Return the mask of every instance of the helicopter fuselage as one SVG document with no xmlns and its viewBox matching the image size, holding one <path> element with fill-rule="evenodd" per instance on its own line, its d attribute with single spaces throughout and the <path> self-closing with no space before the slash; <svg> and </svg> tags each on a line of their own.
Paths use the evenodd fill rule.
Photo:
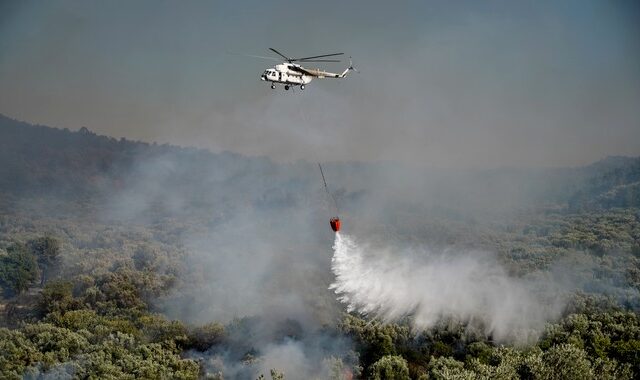
<svg viewBox="0 0 640 380">
<path fill-rule="evenodd" d="M 275 66 L 264 71 L 261 76 L 261 80 L 273 83 L 272 84 L 271 88 L 275 88 L 276 83 L 285 85 L 285 90 L 292 86 L 298 86 L 302 89 L 315 78 L 340 78 L 344 77 L 349 68 L 342 74 L 323 71 L 318 69 L 308 69 L 304 68 L 300 65 L 292 63 L 284 63 Z"/>
<path fill-rule="evenodd" d="M 261 79 L 265 81 L 287 85 L 296 86 L 300 85 L 302 86 L 311 82 L 314 77 L 308 74 L 298 65 L 283 63 L 285 64 L 280 64 L 268 69 L 261 75 Z"/>
</svg>

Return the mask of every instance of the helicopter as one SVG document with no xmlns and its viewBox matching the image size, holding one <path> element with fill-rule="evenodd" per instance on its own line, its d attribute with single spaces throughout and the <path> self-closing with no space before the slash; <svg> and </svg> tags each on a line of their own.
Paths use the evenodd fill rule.
<svg viewBox="0 0 640 380">
<path fill-rule="evenodd" d="M 305 90 L 305 85 L 309 84 L 314 78 L 345 78 L 350 71 L 356 71 L 350 59 L 350 66 L 341 73 L 337 73 L 329 72 L 318 69 L 308 69 L 295 62 L 340 62 L 339 60 L 333 59 L 316 59 L 343 55 L 344 53 L 327 54 L 301 58 L 289 58 L 275 49 L 268 48 L 286 60 L 286 62 L 277 65 L 264 71 L 261 76 L 261 80 L 271 82 L 271 88 L 275 89 L 277 84 L 283 84 L 286 91 L 295 86 L 299 86 L 301 90 Z M 274 57 L 267 57 L 253 56 L 255 57 L 276 60 Z"/>
</svg>

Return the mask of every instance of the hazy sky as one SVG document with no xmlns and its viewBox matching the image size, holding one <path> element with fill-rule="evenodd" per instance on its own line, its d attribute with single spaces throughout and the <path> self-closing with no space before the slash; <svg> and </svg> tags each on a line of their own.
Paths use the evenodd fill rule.
<svg viewBox="0 0 640 380">
<path fill-rule="evenodd" d="M 316 159 L 399 160 L 440 167 L 501 166 L 559 166 L 585 164 L 608 155 L 640 155 L 640 7 L 637 1 L 367 1 L 51 1 L 0 1 L 0 113 L 26 121 L 73 129 L 85 126 L 100 134 L 268 156 L 278 160 Z M 236 54 L 269 55 L 269 46 L 294 56 L 344 52 L 362 72 L 341 80 L 315 80 L 303 91 L 272 90 L 258 76 L 274 62 L 244 57 Z M 344 69 L 346 62 L 321 66 L 336 71 Z"/>
</svg>

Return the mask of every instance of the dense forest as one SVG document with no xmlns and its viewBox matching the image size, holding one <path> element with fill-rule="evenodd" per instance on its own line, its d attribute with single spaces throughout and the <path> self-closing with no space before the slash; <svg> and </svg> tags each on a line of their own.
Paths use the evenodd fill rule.
<svg viewBox="0 0 640 380">
<path fill-rule="evenodd" d="M 324 164 L 330 187 L 339 202 L 346 233 L 380 241 L 437 249 L 489 251 L 512 278 L 561 278 L 564 296 L 559 312 L 527 341 L 500 340 L 470 320 L 444 317 L 431 329 L 416 329 L 410 312 L 392 321 L 348 310 L 329 288 L 334 278 L 331 268 L 333 234 L 326 223 L 333 212 L 314 162 L 277 163 L 268 159 L 99 136 L 84 127 L 76 131 L 34 125 L 0 116 L 0 378 L 57 378 L 310 379 L 633 379 L 640 375 L 640 157 L 610 157 L 581 168 L 447 170 L 389 162 L 370 163 L 336 162 Z"/>
</svg>

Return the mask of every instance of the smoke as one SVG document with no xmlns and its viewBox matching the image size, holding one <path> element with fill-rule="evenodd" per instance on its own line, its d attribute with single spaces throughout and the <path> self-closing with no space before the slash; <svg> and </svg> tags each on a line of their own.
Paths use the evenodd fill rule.
<svg viewBox="0 0 640 380">
<path fill-rule="evenodd" d="M 465 323 L 470 327 L 478 327 L 498 341 L 523 343 L 536 338 L 547 321 L 559 315 L 562 303 L 552 284 L 546 289 L 532 280 L 511 278 L 493 255 L 481 252 L 456 253 L 447 251 L 436 253 L 423 249 L 395 253 L 388 248 L 383 249 L 361 246 L 351 236 L 337 234 L 335 239 L 332 266 L 336 281 L 330 286 L 349 309 L 390 322 L 410 315 L 414 327 L 419 330 L 434 327 L 439 321 L 448 320 Z"/>
<path fill-rule="evenodd" d="M 271 378 L 269 375 L 272 369 L 284 374 L 285 378 L 296 379 L 323 379 L 336 378 L 340 375 L 350 373 L 354 358 L 352 352 L 336 347 L 331 347 L 334 352 L 321 348 L 319 344 L 308 341 L 303 342 L 288 339 L 282 342 L 269 344 L 262 348 L 258 357 L 253 357 L 243 360 L 234 359 L 228 352 L 192 352 L 189 357 L 200 362 L 208 375 L 221 375 L 226 379 L 255 379 L 262 374 L 267 379 Z"/>
<path fill-rule="evenodd" d="M 190 351 L 187 356 L 200 362 L 207 374 L 222 374 L 225 379 L 254 379 L 263 373 L 268 380 L 271 369 L 285 374 L 287 379 L 323 379 L 334 378 L 330 374 L 343 373 L 357 367 L 358 357 L 353 350 L 353 341 L 330 328 L 304 329 L 295 321 L 276 322 L 265 318 L 245 318 L 231 322 L 225 328 L 227 335 L 225 345 L 213 347 L 206 352 Z"/>
<path fill-rule="evenodd" d="M 278 368 L 284 373 L 286 377 L 294 379 L 329 379 L 331 374 L 337 371 L 344 371 L 342 359 L 337 358 L 334 356 L 319 356 L 317 352 L 313 352 L 299 342 L 291 341 L 287 341 L 282 344 L 268 346 L 259 366 L 260 372 L 266 374 L 273 368 Z"/>
<path fill-rule="evenodd" d="M 316 242 L 318 229 L 308 228 L 317 224 L 315 214 L 290 206 L 266 206 L 265 203 L 295 202 L 284 194 L 280 197 L 270 198 L 254 208 L 241 210 L 235 209 L 212 221 L 199 232 L 188 233 L 184 238 L 186 275 L 167 297 L 156 301 L 156 306 L 170 317 L 197 324 L 217 321 L 225 323 L 237 318 L 257 316 L 276 322 L 292 318 L 301 323 L 304 329 L 316 328 L 332 321 L 339 314 L 338 303 L 331 304 L 332 296 L 326 289 L 332 278 L 329 268 L 330 259 Z"/>
</svg>

